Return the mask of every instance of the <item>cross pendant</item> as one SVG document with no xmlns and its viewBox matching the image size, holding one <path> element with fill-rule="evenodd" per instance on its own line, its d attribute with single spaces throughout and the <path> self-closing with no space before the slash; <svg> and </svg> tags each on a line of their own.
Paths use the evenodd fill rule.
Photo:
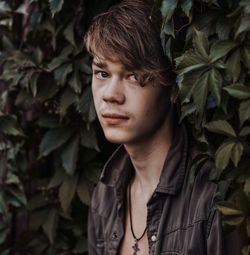
<svg viewBox="0 0 250 255">
<path fill-rule="evenodd" d="M 135 241 L 135 243 L 132 247 L 134 251 L 133 254 L 133 255 L 137 255 L 137 252 L 141 251 L 140 250 L 138 246 L 138 242 L 136 238 Z"/>
</svg>

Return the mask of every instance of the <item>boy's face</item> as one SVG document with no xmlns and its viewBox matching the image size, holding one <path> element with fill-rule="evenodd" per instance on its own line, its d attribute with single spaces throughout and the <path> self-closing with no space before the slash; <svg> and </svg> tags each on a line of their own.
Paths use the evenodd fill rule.
<svg viewBox="0 0 250 255">
<path fill-rule="evenodd" d="M 146 139 L 150 139 L 159 129 L 166 120 L 168 109 L 166 90 L 161 86 L 152 86 L 152 84 L 146 84 L 143 88 L 136 79 L 136 73 L 125 70 L 122 64 L 105 60 L 94 59 L 92 65 L 93 72 L 92 83 L 92 89 L 96 111 L 100 122 L 104 132 L 105 136 L 110 142 L 128 145 L 142 142 Z"/>
</svg>

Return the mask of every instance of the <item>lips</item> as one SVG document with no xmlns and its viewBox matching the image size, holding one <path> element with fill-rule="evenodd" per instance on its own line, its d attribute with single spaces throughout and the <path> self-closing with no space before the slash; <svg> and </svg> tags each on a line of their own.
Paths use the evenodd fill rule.
<svg viewBox="0 0 250 255">
<path fill-rule="evenodd" d="M 130 118 L 127 116 L 115 113 L 105 113 L 101 115 L 103 116 L 102 117 L 105 123 L 111 125 L 118 125 L 123 123 L 127 121 Z"/>
</svg>

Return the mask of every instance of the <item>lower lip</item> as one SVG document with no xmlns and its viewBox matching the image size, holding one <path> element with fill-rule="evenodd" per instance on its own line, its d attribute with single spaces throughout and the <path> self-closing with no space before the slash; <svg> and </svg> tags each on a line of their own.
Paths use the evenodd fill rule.
<svg viewBox="0 0 250 255">
<path fill-rule="evenodd" d="M 127 118 L 115 118 L 107 117 L 103 117 L 104 122 L 109 125 L 117 125 L 122 124 L 128 120 Z"/>
</svg>

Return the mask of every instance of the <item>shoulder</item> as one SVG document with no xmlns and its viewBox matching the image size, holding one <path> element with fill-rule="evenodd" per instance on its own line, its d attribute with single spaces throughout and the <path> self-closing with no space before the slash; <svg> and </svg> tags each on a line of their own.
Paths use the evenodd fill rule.
<svg viewBox="0 0 250 255">
<path fill-rule="evenodd" d="M 100 181 L 99 181 L 96 186 L 93 192 L 91 200 L 91 208 L 92 212 L 97 214 L 102 215 L 102 217 L 108 216 L 112 207 L 113 207 L 116 201 L 115 193 L 114 192 L 114 188 L 106 185 Z"/>
<path fill-rule="evenodd" d="M 202 219 L 208 219 L 211 215 L 214 210 L 214 198 L 218 189 L 218 185 L 210 180 L 211 173 L 214 167 L 214 163 L 211 158 L 205 156 L 200 154 L 198 148 L 194 147 L 190 149 L 189 165 L 187 170 L 186 183 L 187 188 L 190 192 L 190 203 L 194 211 L 194 215 Z"/>
</svg>

